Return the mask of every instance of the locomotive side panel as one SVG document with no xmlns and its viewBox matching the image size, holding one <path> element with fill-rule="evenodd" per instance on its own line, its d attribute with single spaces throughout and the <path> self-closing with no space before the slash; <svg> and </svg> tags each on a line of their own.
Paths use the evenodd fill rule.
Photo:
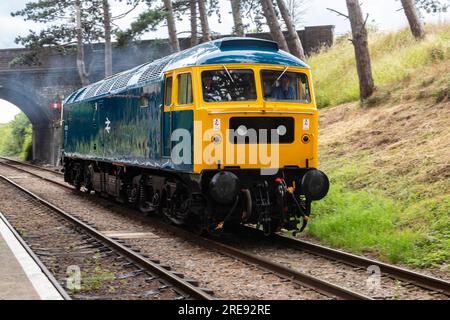
<svg viewBox="0 0 450 320">
<path fill-rule="evenodd" d="M 65 120 L 64 148 L 66 154 L 70 154 L 79 156 L 83 155 L 93 157 L 102 157 L 102 149 L 101 151 L 102 141 L 101 131 L 99 128 L 99 104 L 94 102 L 82 102 L 78 104 L 69 106 L 65 110 L 64 116 Z"/>
</svg>

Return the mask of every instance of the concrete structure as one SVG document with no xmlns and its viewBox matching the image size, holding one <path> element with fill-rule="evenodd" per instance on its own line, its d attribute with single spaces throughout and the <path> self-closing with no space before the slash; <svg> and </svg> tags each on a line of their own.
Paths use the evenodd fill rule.
<svg viewBox="0 0 450 320">
<path fill-rule="evenodd" d="M 0 53 L 0 98 L 8 101 L 19 107 L 28 117 L 33 125 L 33 159 L 39 161 L 52 164 L 56 164 L 59 158 L 62 134 L 60 123 L 60 111 L 49 108 L 52 103 L 58 103 L 71 92 L 80 87 L 80 82 L 76 66 L 75 51 L 69 51 L 64 54 L 55 50 L 44 50 L 38 58 L 39 65 L 29 65 L 13 66 L 9 65 L 15 58 L 27 53 L 27 49 L 2 49 Z M 150 40 L 133 43 L 125 48 L 113 48 L 113 72 L 119 72 L 169 54 L 170 50 L 168 40 Z M 334 35 L 334 26 L 318 26 L 316 27 L 307 27 L 303 30 L 299 31 L 306 53 L 310 53 L 324 46 L 332 46 Z M 104 78 L 104 51 L 102 43 L 86 47 L 86 52 L 89 77 L 92 82 Z M 247 36 L 270 39 L 270 33 L 248 34 Z M 186 49 L 190 42 L 190 38 L 182 38 L 180 42 L 181 49 Z"/>
</svg>

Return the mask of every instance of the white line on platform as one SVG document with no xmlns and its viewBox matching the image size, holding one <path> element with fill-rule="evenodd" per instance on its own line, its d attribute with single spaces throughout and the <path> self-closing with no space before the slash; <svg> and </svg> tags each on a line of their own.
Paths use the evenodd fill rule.
<svg viewBox="0 0 450 320">
<path fill-rule="evenodd" d="M 30 256 L 6 225 L 4 223 L 2 219 L 0 219 L 0 234 L 3 238 L 21 266 L 23 270 L 32 284 L 36 291 L 43 300 L 64 300 L 59 293 L 41 270 L 34 260 Z M 3 219 L 5 217 L 0 211 L 0 215 Z"/>
</svg>

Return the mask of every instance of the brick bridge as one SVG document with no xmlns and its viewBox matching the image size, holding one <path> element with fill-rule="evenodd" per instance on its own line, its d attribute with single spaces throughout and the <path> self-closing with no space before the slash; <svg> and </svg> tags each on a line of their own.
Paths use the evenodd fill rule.
<svg viewBox="0 0 450 320">
<path fill-rule="evenodd" d="M 59 157 L 62 135 L 60 124 L 60 110 L 49 107 L 54 103 L 59 103 L 65 97 L 81 85 L 76 67 L 75 52 L 64 54 L 54 50 L 48 50 L 42 53 L 39 59 L 39 65 L 10 67 L 10 62 L 17 56 L 27 51 L 23 49 L 1 49 L 0 54 L 0 98 L 9 101 L 18 107 L 27 115 L 33 126 L 33 159 L 39 161 L 56 165 Z M 135 43 L 125 48 L 113 48 L 113 72 L 119 72 L 169 54 L 168 40 L 149 40 Z M 306 52 L 309 53 L 323 46 L 329 46 L 333 44 L 334 26 L 316 26 L 314 27 L 307 27 L 299 32 Z M 103 45 L 97 44 L 86 48 L 90 75 L 89 77 L 92 82 L 102 79 L 104 74 Z M 182 49 L 187 48 L 190 42 L 189 38 L 182 38 L 179 43 Z M 270 39 L 270 35 L 262 33 L 247 35 L 254 37 Z"/>
</svg>

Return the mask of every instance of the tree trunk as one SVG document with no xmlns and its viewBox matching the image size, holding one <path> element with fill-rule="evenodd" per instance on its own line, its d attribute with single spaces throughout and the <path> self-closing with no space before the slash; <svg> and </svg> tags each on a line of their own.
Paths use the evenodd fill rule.
<svg viewBox="0 0 450 320">
<path fill-rule="evenodd" d="M 414 37 L 419 40 L 424 38 L 425 37 L 425 33 L 422 22 L 421 21 L 414 3 L 413 0 L 401 0 L 402 5 L 409 23 L 411 31 Z"/>
<path fill-rule="evenodd" d="M 277 0 L 278 7 L 285 22 L 288 32 L 288 36 L 287 40 L 292 54 L 301 59 L 304 60 L 306 59 L 303 47 L 300 38 L 297 33 L 296 28 L 287 6 L 283 0 Z"/>
<path fill-rule="evenodd" d="M 241 0 L 230 0 L 232 9 L 232 13 L 234 22 L 234 33 L 236 36 L 243 37 L 245 36 L 244 27 L 244 25 L 242 19 L 241 4 Z"/>
<path fill-rule="evenodd" d="M 266 20 L 269 27 L 272 38 L 278 43 L 280 49 L 289 52 L 287 44 L 276 15 L 275 9 L 273 5 L 272 0 L 261 0 L 262 10 L 263 8 L 263 14 Z"/>
<path fill-rule="evenodd" d="M 196 46 L 198 43 L 197 24 L 197 4 L 196 0 L 189 0 L 190 6 L 190 13 L 191 33 L 191 47 Z"/>
<path fill-rule="evenodd" d="M 368 98 L 373 94 L 374 88 L 374 83 L 372 75 L 371 62 L 368 45 L 368 40 L 367 31 L 365 27 L 365 23 L 360 5 L 358 0 L 346 0 L 353 37 L 352 42 L 354 46 L 357 69 L 359 79 L 360 95 L 361 100 Z"/>
<path fill-rule="evenodd" d="M 211 34 L 209 26 L 207 13 L 206 10 L 206 5 L 205 0 L 198 0 L 198 5 L 201 23 L 202 35 L 202 42 L 206 42 L 211 41 Z"/>
<path fill-rule="evenodd" d="M 113 72 L 112 69 L 112 54 L 111 31 L 111 25 L 110 12 L 110 8 L 108 0 L 103 0 L 103 19 L 105 39 L 105 77 L 107 77 L 111 76 Z"/>
<path fill-rule="evenodd" d="M 76 62 L 79 75 L 82 86 L 88 86 L 89 82 L 88 74 L 86 70 L 85 59 L 83 39 L 83 34 L 81 16 L 81 0 L 75 0 L 76 25 L 77 49 L 77 55 Z"/>
<path fill-rule="evenodd" d="M 169 0 L 164 0 L 164 5 L 167 12 L 167 22 L 169 35 L 169 39 L 172 52 L 176 52 L 180 51 L 179 40 L 178 42 L 177 33 L 175 22 L 175 19 L 172 4 L 173 3 Z"/>
</svg>

